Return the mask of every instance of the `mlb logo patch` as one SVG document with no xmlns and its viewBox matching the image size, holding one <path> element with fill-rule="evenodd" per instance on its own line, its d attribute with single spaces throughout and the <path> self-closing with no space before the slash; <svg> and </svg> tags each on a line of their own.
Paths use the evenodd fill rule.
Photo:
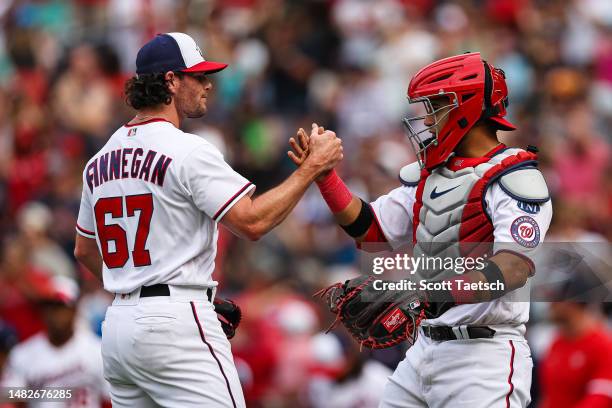
<svg viewBox="0 0 612 408">
<path fill-rule="evenodd" d="M 133 128 L 128 131 L 127 136 L 130 137 L 135 136 L 138 129 L 139 128 Z"/>
<path fill-rule="evenodd" d="M 389 333 L 391 333 L 397 329 L 400 326 L 407 321 L 407 318 L 403 312 L 398 308 L 397 308 L 392 311 L 382 320 L 382 324 Z"/>
</svg>

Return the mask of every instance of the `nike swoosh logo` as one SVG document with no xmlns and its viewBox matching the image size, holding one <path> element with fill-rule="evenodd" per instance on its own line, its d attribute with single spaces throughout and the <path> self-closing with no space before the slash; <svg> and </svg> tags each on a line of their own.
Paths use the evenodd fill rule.
<svg viewBox="0 0 612 408">
<path fill-rule="evenodd" d="M 431 192 L 430 197 L 431 199 L 435 199 L 455 189 L 459 187 L 459 185 L 458 185 L 443 191 L 437 192 L 437 185 Z"/>
</svg>

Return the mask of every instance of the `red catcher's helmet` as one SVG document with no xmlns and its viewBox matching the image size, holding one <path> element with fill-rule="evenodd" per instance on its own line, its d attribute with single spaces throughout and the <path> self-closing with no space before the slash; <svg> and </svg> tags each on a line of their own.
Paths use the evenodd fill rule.
<svg viewBox="0 0 612 408">
<path fill-rule="evenodd" d="M 421 69 L 412 79 L 408 88 L 408 99 L 410 103 L 422 102 L 425 106 L 427 114 L 403 119 L 409 133 L 409 138 L 422 168 L 431 169 L 445 162 L 468 131 L 481 119 L 488 119 L 500 130 L 513 130 L 517 128 L 505 119 L 508 93 L 504 72 L 482 60 L 480 53 L 467 53 L 437 61 Z M 420 122 L 430 115 L 434 115 L 435 123 L 429 127 L 419 128 Z M 438 100 L 441 98 L 449 102 L 444 106 L 434 109 L 432 99 Z M 447 121 L 440 130 L 437 125 L 447 117 Z"/>
</svg>

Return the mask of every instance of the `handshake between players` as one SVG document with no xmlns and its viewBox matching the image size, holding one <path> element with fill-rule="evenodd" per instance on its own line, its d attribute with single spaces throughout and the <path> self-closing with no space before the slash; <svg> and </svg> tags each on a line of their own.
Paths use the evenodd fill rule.
<svg viewBox="0 0 612 408">
<path fill-rule="evenodd" d="M 311 134 L 308 136 L 303 128 L 299 129 L 295 138 L 290 138 L 289 142 L 293 150 L 288 152 L 288 155 L 296 165 L 300 167 L 303 165 L 317 169 L 325 169 L 319 172 L 317 179 L 319 179 L 325 174 L 332 170 L 343 158 L 343 149 L 341 139 L 336 136 L 335 132 L 327 130 L 313 122 Z"/>
</svg>

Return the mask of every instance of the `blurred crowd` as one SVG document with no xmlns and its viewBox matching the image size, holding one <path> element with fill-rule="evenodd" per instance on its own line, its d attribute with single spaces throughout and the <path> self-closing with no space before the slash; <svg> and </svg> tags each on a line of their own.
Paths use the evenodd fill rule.
<svg viewBox="0 0 612 408">
<path fill-rule="evenodd" d="M 294 169 L 286 155 L 288 140 L 299 127 L 309 128 L 313 121 L 337 132 L 344 144 L 345 158 L 339 170 L 353 192 L 370 200 L 398 186 L 397 171 L 414 159 L 400 121 L 411 112 L 405 98 L 409 79 L 421 67 L 433 60 L 467 51 L 480 51 L 484 58 L 505 71 L 510 92 L 509 116 L 520 130 L 500 133 L 501 141 L 515 147 L 538 146 L 541 167 L 551 191 L 555 214 L 549 235 L 560 241 L 606 242 L 612 238 L 612 177 L 611 168 L 612 124 L 612 3 L 608 0 L 308 0 L 294 1 L 270 0 L 5 0 L 0 2 L 0 319 L 0 372 L 9 347 L 40 332 L 46 325 L 40 310 L 41 288 L 51 276 L 76 280 L 81 292 L 77 319 L 97 335 L 110 297 L 91 274 L 78 266 L 72 255 L 84 164 L 106 141 L 109 136 L 134 115 L 123 99 L 123 82 L 133 74 L 136 51 L 158 32 L 181 31 L 193 35 L 207 58 L 230 63 L 230 68 L 214 76 L 214 97 L 205 118 L 185 122 L 186 130 L 201 135 L 219 147 L 229 164 L 264 191 L 277 184 Z M 234 298 L 243 308 L 245 319 L 232 345 L 249 406 L 375 407 L 384 380 L 404 354 L 401 349 L 362 353 L 340 330 L 324 337 L 321 333 L 332 321 L 311 294 L 327 284 L 359 273 L 359 255 L 354 245 L 334 223 L 316 189 L 311 189 L 285 223 L 257 243 L 244 242 L 222 229 L 215 278 L 220 281 L 221 295 Z M 534 348 L 534 359 L 542 359 L 552 338 L 546 305 L 533 308 L 538 335 L 550 341 Z"/>
</svg>

